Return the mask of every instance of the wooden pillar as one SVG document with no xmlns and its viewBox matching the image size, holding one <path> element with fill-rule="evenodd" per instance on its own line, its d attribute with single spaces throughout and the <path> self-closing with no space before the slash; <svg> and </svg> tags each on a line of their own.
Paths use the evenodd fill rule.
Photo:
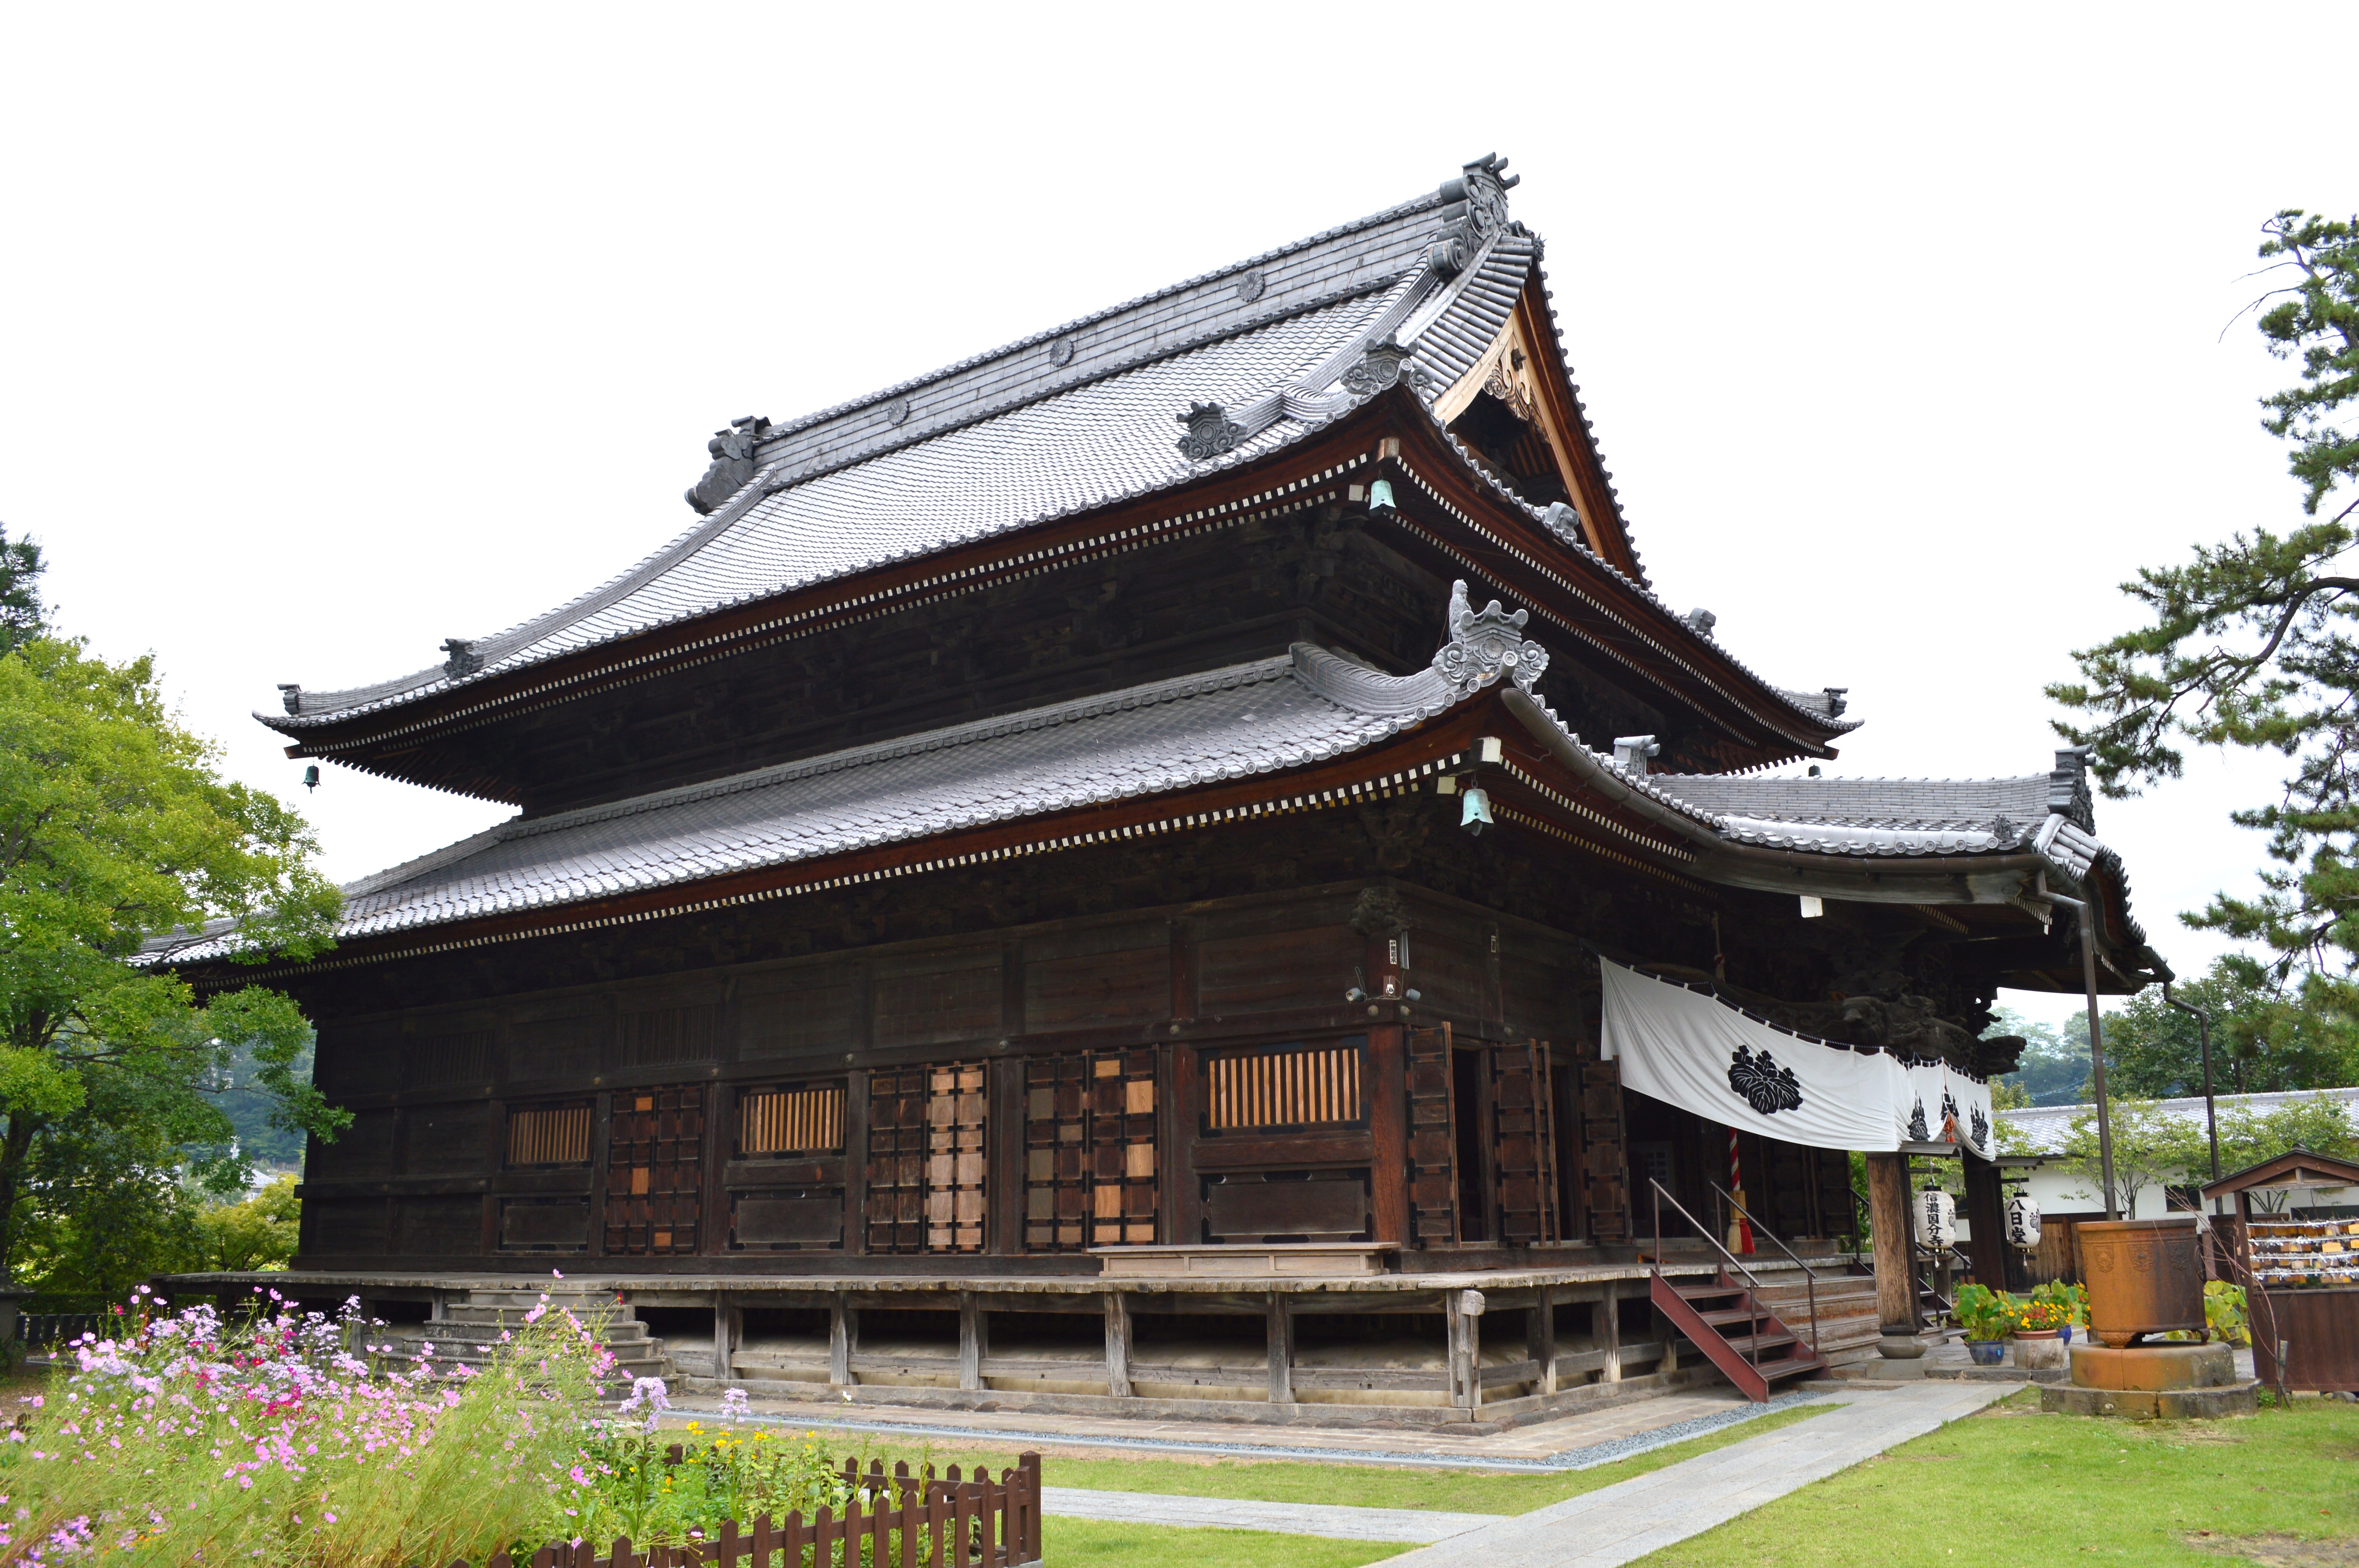
<svg viewBox="0 0 2359 1568">
<path fill-rule="evenodd" d="M 1615 1283 L 1609 1281 L 1603 1287 L 1604 1293 L 1597 1311 L 1603 1314 L 1602 1333 L 1597 1335 L 1604 1348 L 1604 1358 L 1600 1381 L 1617 1382 L 1622 1380 L 1620 1352 L 1618 1302 Z"/>
<path fill-rule="evenodd" d="M 986 1108 L 984 1134 L 986 1224 L 985 1252 L 991 1255 L 1016 1255 L 1025 1251 L 1025 1063 L 1021 1058 L 1006 1057 L 986 1064 Z"/>
<path fill-rule="evenodd" d="M 1962 1156 L 1966 1217 L 1973 1232 L 1971 1279 L 1996 1292 L 2008 1289 L 2007 1266 L 2012 1249 L 2006 1244 L 2005 1234 L 2005 1192 L 1998 1167 L 1965 1152 Z"/>
<path fill-rule="evenodd" d="M 714 1330 L 712 1376 L 717 1381 L 726 1381 L 732 1374 L 739 1313 L 725 1292 L 715 1292 L 713 1304 Z"/>
<path fill-rule="evenodd" d="M 972 1291 L 959 1293 L 959 1388 L 968 1392 L 983 1390 L 982 1361 L 986 1350 L 984 1321 L 976 1296 Z"/>
<path fill-rule="evenodd" d="M 1543 1395 L 1553 1394 L 1558 1390 L 1552 1293 L 1549 1287 L 1544 1284 L 1535 1288 L 1533 1303 L 1527 1315 L 1527 1356 L 1539 1364 L 1537 1391 Z"/>
<path fill-rule="evenodd" d="M 1194 1163 L 1195 1133 L 1201 1112 L 1203 1077 L 1201 1053 L 1191 1046 L 1178 1044 L 1170 1049 L 1171 1089 L 1171 1140 L 1158 1154 L 1172 1219 L 1172 1229 L 1167 1240 L 1175 1245 L 1196 1246 L 1203 1243 L 1203 1211 L 1201 1189 Z"/>
<path fill-rule="evenodd" d="M 850 1359 L 857 1331 L 857 1313 L 846 1305 L 845 1299 L 840 1292 L 832 1299 L 830 1309 L 830 1382 L 836 1388 L 849 1388 L 853 1382 Z"/>
<path fill-rule="evenodd" d="M 855 1070 L 848 1073 L 845 1079 L 844 1141 L 845 1202 L 843 1249 L 847 1255 L 863 1255 L 868 1251 L 867 1179 L 871 1156 L 869 1130 L 870 1086 L 868 1071 Z"/>
<path fill-rule="evenodd" d="M 1292 1404 L 1294 1400 L 1291 1380 L 1291 1360 L 1293 1349 L 1293 1325 L 1287 1297 L 1283 1292 L 1273 1291 L 1268 1293 L 1266 1312 L 1266 1348 L 1268 1377 L 1268 1400 L 1274 1404 Z"/>
<path fill-rule="evenodd" d="M 1871 1152 L 1864 1156 L 1868 1178 L 1878 1322 L 1887 1332 L 1916 1334 L 1919 1326 L 1917 1290 L 1913 1268 L 1907 1162 L 1903 1154 Z"/>
<path fill-rule="evenodd" d="M 1467 1311 L 1469 1296 L 1480 1301 L 1479 1292 L 1451 1290 L 1445 1294 L 1445 1311 L 1449 1335 L 1448 1354 L 1451 1404 L 1469 1412 L 1470 1419 L 1479 1409 L 1481 1399 L 1480 1378 L 1480 1313 Z"/>
<path fill-rule="evenodd" d="M 1369 1116 L 1374 1154 L 1372 1164 L 1374 1240 L 1405 1246 L 1409 1240 L 1409 1165 L 1406 1027 L 1397 1023 L 1373 1026 L 1368 1034 Z"/>
<path fill-rule="evenodd" d="M 1109 1395 L 1118 1398 L 1129 1398 L 1133 1392 L 1130 1375 L 1133 1332 L 1126 1294 L 1110 1291 L 1103 1297 L 1105 1358 Z"/>
</svg>

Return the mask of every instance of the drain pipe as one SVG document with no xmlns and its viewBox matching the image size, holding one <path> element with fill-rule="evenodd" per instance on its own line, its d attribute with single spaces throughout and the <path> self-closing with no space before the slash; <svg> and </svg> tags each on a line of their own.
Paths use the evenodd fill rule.
<svg viewBox="0 0 2359 1568">
<path fill-rule="evenodd" d="M 2198 1018 L 2210 1151 L 2211 1175 L 2213 1183 L 2220 1182 L 2221 1174 L 2212 1061 L 2209 1044 L 2210 1011 L 2172 998 L 2169 980 L 2162 984 L 2162 996 L 2167 1006 Z"/>
<path fill-rule="evenodd" d="M 2094 911 L 2091 903 L 2049 891 L 2044 895 L 2054 903 L 2074 909 L 2081 939 L 2099 1139 L 2105 1220 L 2110 1221 L 2122 1217 L 2117 1213 L 2097 987 L 2097 972 L 2093 929 Z"/>
</svg>

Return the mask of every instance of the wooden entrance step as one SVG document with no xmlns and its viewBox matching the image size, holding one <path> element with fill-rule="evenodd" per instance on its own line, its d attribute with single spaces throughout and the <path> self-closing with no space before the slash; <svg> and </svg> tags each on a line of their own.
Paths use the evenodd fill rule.
<svg viewBox="0 0 2359 1568">
<path fill-rule="evenodd" d="M 1730 1381 L 1756 1401 L 1767 1401 L 1772 1384 L 1825 1371 L 1827 1363 L 1753 1295 L 1749 1288 L 1732 1280 L 1723 1269 L 1712 1284 L 1675 1284 L 1658 1272 L 1650 1279 L 1650 1296 L 1655 1306 L 1674 1327 L 1698 1347 Z M 1742 1328 L 1733 1337 L 1725 1330 Z"/>
</svg>

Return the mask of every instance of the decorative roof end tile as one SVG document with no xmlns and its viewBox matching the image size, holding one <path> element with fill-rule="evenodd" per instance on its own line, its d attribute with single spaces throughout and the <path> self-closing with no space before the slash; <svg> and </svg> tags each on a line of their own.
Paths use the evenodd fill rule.
<svg viewBox="0 0 2359 1568">
<path fill-rule="evenodd" d="M 1464 579 L 1454 581 L 1448 618 L 1449 638 L 1434 655 L 1431 665 L 1460 697 L 1489 685 L 1505 674 L 1520 688 L 1528 693 L 1548 667 L 1549 654 L 1540 644 L 1520 635 L 1529 612 L 1521 609 L 1509 615 L 1495 599 L 1480 612 L 1472 610 Z"/>
<path fill-rule="evenodd" d="M 1422 396 L 1426 392 L 1430 379 L 1422 368 L 1410 363 L 1411 351 L 1400 345 L 1396 335 L 1387 334 L 1380 342 L 1371 339 L 1362 362 L 1344 373 L 1340 382 L 1343 389 L 1355 396 L 1365 397 L 1389 388 L 1406 379 Z"/>
<path fill-rule="evenodd" d="M 1505 175 L 1507 160 L 1490 153 L 1463 166 L 1461 176 L 1440 187 L 1443 229 L 1428 248 L 1427 264 L 1443 276 L 1454 276 L 1465 269 L 1494 234 L 1509 224 L 1506 192 L 1520 181 L 1520 176 Z"/>
<path fill-rule="evenodd" d="M 1194 403 L 1187 414 L 1173 416 L 1187 427 L 1189 433 L 1176 443 L 1178 449 L 1191 462 L 1201 462 L 1233 450 L 1245 437 L 1244 429 L 1230 420 L 1222 406 L 1216 403 Z"/>
<path fill-rule="evenodd" d="M 716 432 L 707 446 L 712 460 L 704 475 L 683 497 L 700 515 L 709 514 L 755 476 L 756 447 L 771 425 L 766 416 L 745 416 L 733 420 L 729 427 Z"/>
</svg>

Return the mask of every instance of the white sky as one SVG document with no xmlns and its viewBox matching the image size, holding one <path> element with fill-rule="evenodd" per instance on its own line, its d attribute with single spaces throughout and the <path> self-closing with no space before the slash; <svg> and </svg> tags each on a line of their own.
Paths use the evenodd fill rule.
<svg viewBox="0 0 2359 1568">
<path fill-rule="evenodd" d="M 2298 496 L 2252 400 L 2289 379 L 2243 321 L 2257 222 L 2278 207 L 2359 208 L 2359 166 L 2332 95 L 2303 89 L 2283 54 L 2299 13 L 2185 7 L 1400 6 L 733 8 L 14 6 L 0 12 L 0 521 L 45 545 L 60 621 L 111 657 L 148 651 L 234 774 L 296 796 L 300 769 L 249 715 L 285 680 L 331 689 L 437 663 L 440 639 L 503 629 L 592 585 L 681 530 L 708 433 L 734 415 L 795 416 L 1408 198 L 1495 149 L 1526 177 L 1513 210 L 1541 232 L 1570 353 L 1652 578 L 1673 604 L 1710 606 L 1738 656 L 1785 685 L 1848 685 L 1863 728 L 1832 772 L 1959 776 L 2045 771 L 2052 746 L 2040 684 L 2069 673 L 2067 653 L 2127 623 L 2119 579 L 2236 527 L 2292 523 Z M 2216 949 L 2174 918 L 2221 886 L 2246 886 L 2258 846 L 2223 817 L 2275 773 L 2202 758 L 2157 797 L 2099 806 L 2099 831 L 2127 856 L 2138 913 L 2182 974 Z M 344 880 L 439 846 L 506 812 L 332 769 L 307 808 Z M 2008 995 L 2043 1018 L 2072 1002 Z"/>
</svg>

